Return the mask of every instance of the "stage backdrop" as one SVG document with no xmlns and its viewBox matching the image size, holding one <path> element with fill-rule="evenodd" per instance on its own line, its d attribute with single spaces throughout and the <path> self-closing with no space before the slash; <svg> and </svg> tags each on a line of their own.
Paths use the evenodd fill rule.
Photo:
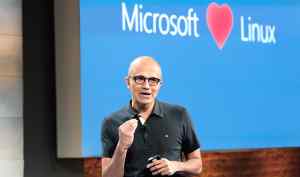
<svg viewBox="0 0 300 177">
<path fill-rule="evenodd" d="M 81 155 L 84 157 L 101 155 L 100 131 L 102 120 L 111 113 L 128 104 L 130 96 L 124 81 L 129 64 L 135 57 L 143 55 L 151 56 L 158 60 L 162 66 L 164 83 L 159 94 L 158 99 L 168 102 L 185 106 L 189 111 L 203 150 L 223 150 L 277 147 L 291 147 L 300 146 L 300 68 L 299 46 L 300 36 L 300 2 L 295 0 L 273 2 L 268 0 L 258 1 L 199 1 L 193 0 L 129 1 L 111 0 L 107 1 L 91 0 L 81 0 L 79 4 L 80 14 L 80 72 L 78 76 L 80 80 L 80 123 Z"/>
</svg>

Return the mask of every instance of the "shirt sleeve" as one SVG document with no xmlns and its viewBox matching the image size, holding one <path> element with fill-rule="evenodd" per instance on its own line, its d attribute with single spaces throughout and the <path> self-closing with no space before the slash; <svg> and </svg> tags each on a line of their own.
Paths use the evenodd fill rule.
<svg viewBox="0 0 300 177">
<path fill-rule="evenodd" d="M 102 157 L 107 157 L 112 158 L 113 154 L 117 144 L 118 140 L 117 133 L 117 129 L 114 128 L 113 121 L 110 119 L 105 119 L 102 125 L 101 132 L 102 151 Z"/>
<path fill-rule="evenodd" d="M 183 113 L 184 125 L 183 132 L 184 130 L 184 136 L 183 140 L 182 151 L 186 154 L 190 153 L 200 148 L 200 145 L 198 140 L 193 126 L 192 123 L 190 116 L 186 110 L 184 109 Z"/>
</svg>

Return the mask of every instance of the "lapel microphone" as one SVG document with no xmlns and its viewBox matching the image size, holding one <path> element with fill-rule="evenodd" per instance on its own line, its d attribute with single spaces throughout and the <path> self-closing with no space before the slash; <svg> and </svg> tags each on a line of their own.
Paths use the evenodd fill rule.
<svg viewBox="0 0 300 177">
<path fill-rule="evenodd" d="M 139 121 L 141 121 L 138 119 L 142 116 L 138 113 L 135 113 L 131 118 L 131 119 L 135 119 Z"/>
</svg>

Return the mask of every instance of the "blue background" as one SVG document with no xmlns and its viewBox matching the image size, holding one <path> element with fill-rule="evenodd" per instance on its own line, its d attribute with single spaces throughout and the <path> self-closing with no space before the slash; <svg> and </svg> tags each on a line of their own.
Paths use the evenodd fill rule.
<svg viewBox="0 0 300 177">
<path fill-rule="evenodd" d="M 100 133 L 101 123 L 104 117 L 128 103 L 130 95 L 123 80 L 127 73 L 129 63 L 136 57 L 142 55 L 152 56 L 160 62 L 163 70 L 164 84 L 161 89 L 158 99 L 172 103 L 183 105 L 189 110 L 203 150 L 213 150 L 300 146 L 300 68 L 299 46 L 300 36 L 300 4 L 295 1 L 235 1 L 214 1 L 218 4 L 226 3 L 231 7 L 234 17 L 233 29 L 223 49 L 218 49 L 207 27 L 206 20 L 206 9 L 212 1 L 180 0 L 170 2 L 166 0 L 156 1 L 127 1 L 113 0 L 109 1 L 91 0 L 80 0 L 81 79 L 83 156 L 101 156 Z M 199 19 L 199 38 L 189 37 L 170 36 L 122 31 L 121 2 L 126 2 L 129 14 L 131 14 L 134 3 L 143 4 L 143 11 L 157 12 L 161 13 L 187 15 L 187 10 L 192 7 L 196 12 Z M 276 26 L 276 44 L 248 43 L 242 42 L 240 38 L 240 16 L 251 16 L 253 22 Z"/>
</svg>

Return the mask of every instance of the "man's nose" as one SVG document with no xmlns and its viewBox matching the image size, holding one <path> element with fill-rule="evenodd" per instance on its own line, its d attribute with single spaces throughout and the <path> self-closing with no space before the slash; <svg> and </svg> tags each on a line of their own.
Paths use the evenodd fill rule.
<svg viewBox="0 0 300 177">
<path fill-rule="evenodd" d="M 143 88 L 149 89 L 150 88 L 149 81 L 147 78 L 143 84 Z"/>
</svg>

